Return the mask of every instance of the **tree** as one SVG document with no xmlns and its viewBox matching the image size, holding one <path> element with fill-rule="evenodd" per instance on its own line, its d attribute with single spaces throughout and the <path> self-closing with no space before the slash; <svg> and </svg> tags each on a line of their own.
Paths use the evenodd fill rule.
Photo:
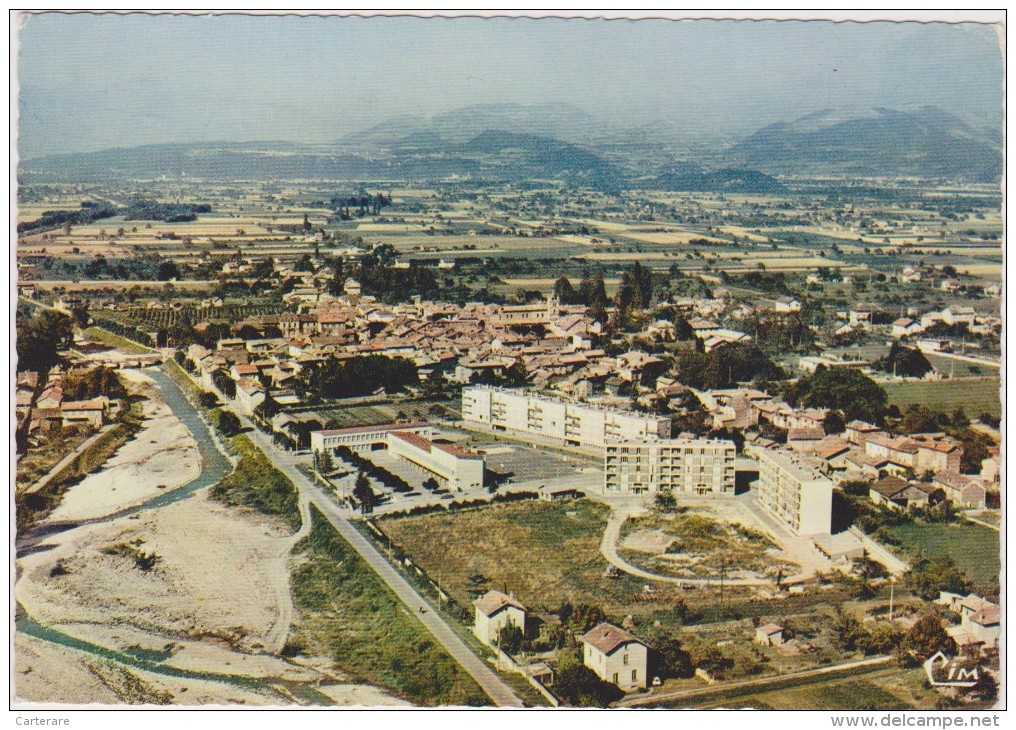
<svg viewBox="0 0 1016 730">
<path fill-rule="evenodd" d="M 208 391 L 202 391 L 199 397 L 199 404 L 202 408 L 209 409 L 215 408 L 218 404 L 218 399 L 215 394 Z"/>
<path fill-rule="evenodd" d="M 172 261 L 164 261 L 159 266 L 157 275 L 158 281 L 168 281 L 180 278 L 180 271 L 178 266 Z"/>
<path fill-rule="evenodd" d="M 933 369 L 931 364 L 921 350 L 908 348 L 895 341 L 891 346 L 887 356 L 875 362 L 873 366 L 877 369 L 901 377 L 922 377 Z"/>
<path fill-rule="evenodd" d="M 525 639 L 525 635 L 522 629 L 513 623 L 508 623 L 502 627 L 498 633 L 498 637 L 497 644 L 501 650 L 511 656 L 517 654 L 521 649 Z"/>
<path fill-rule="evenodd" d="M 667 637 L 655 643 L 656 672 L 660 677 L 687 678 L 694 676 L 694 667 L 690 653 L 686 651 L 679 640 L 674 637 Z"/>
<path fill-rule="evenodd" d="M 914 562 L 913 566 L 906 576 L 906 585 L 909 590 L 924 600 L 932 600 L 938 597 L 941 590 L 965 595 L 971 590 L 972 584 L 963 572 L 956 567 L 952 557 L 944 555 L 927 558 L 921 558 Z"/>
<path fill-rule="evenodd" d="M 791 405 L 818 408 L 826 407 L 841 411 L 845 420 L 862 420 L 881 423 L 885 414 L 888 396 L 885 390 L 869 377 L 857 370 L 849 368 L 828 368 L 820 364 L 813 374 L 803 376 L 785 390 L 784 396 Z"/>
<path fill-rule="evenodd" d="M 603 681 L 588 667 L 574 660 L 567 663 L 563 662 L 559 667 L 554 687 L 554 693 L 570 706 L 579 707 L 593 707 L 606 708 L 613 702 L 624 696 L 624 692 L 614 685 Z"/>
<path fill-rule="evenodd" d="M 906 634 L 898 646 L 896 654 L 897 660 L 902 667 L 909 667 L 918 666 L 938 651 L 951 655 L 956 652 L 956 643 L 943 628 L 941 620 L 935 614 L 928 614 L 919 619 Z"/>
<path fill-rule="evenodd" d="M 241 423 L 238 417 L 229 411 L 222 410 L 218 412 L 216 425 L 222 434 L 228 437 L 236 436 L 241 431 Z"/>
<path fill-rule="evenodd" d="M 73 320 L 65 314 L 49 310 L 42 310 L 39 314 L 29 319 L 20 315 L 17 318 L 17 333 L 16 350 L 18 358 L 17 370 L 22 371 L 31 371 L 46 373 L 59 362 L 58 351 L 69 345 L 73 335 Z"/>
<path fill-rule="evenodd" d="M 361 470 L 357 475 L 354 486 L 353 495 L 360 504 L 362 514 L 367 514 L 372 513 L 376 498 L 376 496 L 365 473 Z"/>
<path fill-rule="evenodd" d="M 865 552 L 863 555 L 856 558 L 852 561 L 852 566 L 851 571 L 863 581 L 869 581 L 888 577 L 888 571 L 883 564 L 873 559 Z"/>
<path fill-rule="evenodd" d="M 842 413 L 837 410 L 830 410 L 823 421 L 823 430 L 828 435 L 842 433 L 846 427 L 846 423 Z"/>
<path fill-rule="evenodd" d="M 573 304 L 578 303 L 578 294 L 567 277 L 563 276 L 554 283 L 554 296 L 564 304 Z"/>
<path fill-rule="evenodd" d="M 436 399 L 445 397 L 448 382 L 443 372 L 437 368 L 433 368 L 421 385 L 421 392 L 424 397 L 431 399 Z"/>
</svg>

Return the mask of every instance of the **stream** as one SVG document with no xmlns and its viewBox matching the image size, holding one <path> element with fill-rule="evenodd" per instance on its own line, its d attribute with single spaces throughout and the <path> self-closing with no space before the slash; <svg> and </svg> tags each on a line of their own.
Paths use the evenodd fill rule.
<svg viewBox="0 0 1016 730">
<path fill-rule="evenodd" d="M 169 505 L 188 498 L 201 489 L 216 483 L 232 470 L 232 464 L 219 449 L 207 425 L 176 383 L 161 368 L 144 371 L 151 377 L 166 403 L 196 441 L 201 459 L 202 470 L 196 479 L 167 493 L 158 495 L 142 503 L 99 518 L 71 522 L 42 524 L 23 537 L 24 545 L 19 545 L 19 554 L 25 554 L 46 546 L 37 544 L 50 535 L 82 525 L 101 523 Z M 239 675 L 181 669 L 164 663 L 168 656 L 151 656 L 115 650 L 82 640 L 37 622 L 18 604 L 15 623 L 17 631 L 44 641 L 86 653 L 101 659 L 166 676 L 216 681 L 247 689 L 268 690 L 281 697 L 280 686 L 294 696 L 318 705 L 333 705 L 331 698 L 315 689 L 314 683 L 292 681 L 279 678 L 257 678 Z"/>
</svg>

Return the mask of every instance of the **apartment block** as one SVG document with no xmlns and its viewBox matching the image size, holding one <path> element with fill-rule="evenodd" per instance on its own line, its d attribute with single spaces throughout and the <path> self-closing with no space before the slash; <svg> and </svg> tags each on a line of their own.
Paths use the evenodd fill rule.
<svg viewBox="0 0 1016 730">
<path fill-rule="evenodd" d="M 462 415 L 464 423 L 475 425 L 495 431 L 538 436 L 555 440 L 569 446 L 584 447 L 603 452 L 608 442 L 624 439 L 670 438 L 670 418 L 656 416 L 570 401 L 521 389 L 515 390 L 486 386 L 469 386 L 462 389 Z"/>
<path fill-rule="evenodd" d="M 759 450 L 757 454 L 759 463 L 759 503 L 768 513 L 799 535 L 823 535 L 831 532 L 832 481 L 822 475 L 814 468 L 793 454 L 768 450 Z"/>
<path fill-rule="evenodd" d="M 702 495 L 707 494 L 733 494 L 735 489 L 735 464 L 736 450 L 734 442 L 718 439 L 648 439 L 619 441 L 607 444 L 604 457 L 604 492 L 638 494 L 664 492 Z"/>
</svg>

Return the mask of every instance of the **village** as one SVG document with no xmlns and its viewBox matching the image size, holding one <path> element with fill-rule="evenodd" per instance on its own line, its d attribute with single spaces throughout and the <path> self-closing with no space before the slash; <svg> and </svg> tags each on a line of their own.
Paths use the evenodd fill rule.
<svg viewBox="0 0 1016 730">
<path fill-rule="evenodd" d="M 217 430 L 230 436 L 249 421 L 373 539 L 432 585 L 435 574 L 455 574 L 461 585 L 433 588 L 497 659 L 553 703 L 624 703 L 647 692 L 660 703 L 692 682 L 720 688 L 738 678 L 803 673 L 844 658 L 893 655 L 905 666 L 927 645 L 951 644 L 962 661 L 995 667 L 1000 629 L 997 582 L 972 581 L 957 568 L 903 548 L 903 528 L 941 531 L 957 523 L 997 532 L 1001 485 L 997 423 L 988 407 L 973 416 L 890 404 L 881 385 L 936 384 L 997 368 L 997 360 L 973 347 L 997 338 L 1002 324 L 997 314 L 954 303 L 939 309 L 906 308 L 901 317 L 868 303 L 845 307 L 824 330 L 841 346 L 821 346 L 812 327 L 809 348 L 780 356 L 758 346 L 786 329 L 802 340 L 807 296 L 756 297 L 703 273 L 704 293 L 660 299 L 637 289 L 661 286 L 636 265 L 624 271 L 613 305 L 564 302 L 582 298 L 565 276 L 521 303 L 453 303 L 411 294 L 397 299 L 368 294 L 353 275 L 362 250 L 331 258 L 309 257 L 297 268 L 276 257 L 245 259 L 221 276 L 269 286 L 282 292 L 279 313 L 248 314 L 223 324 L 224 298 L 205 294 L 124 301 L 84 290 L 55 296 L 27 280 L 18 286 L 23 301 L 80 325 L 50 372 L 20 372 L 17 384 L 18 434 L 29 454 L 73 433 L 64 453 L 102 435 L 129 410 L 129 399 L 108 385 L 119 368 L 176 367 L 195 385 Z M 488 514 L 495 525 L 531 500 L 566 522 L 574 504 L 592 503 L 593 554 L 604 564 L 596 589 L 545 593 L 532 584 L 519 591 L 475 566 L 501 570 L 498 558 L 457 545 L 470 569 L 419 551 L 402 526 Z M 860 616 L 838 615 L 834 636 L 805 629 L 823 598 L 841 595 L 863 607 Z M 713 650 L 693 617 L 718 598 L 732 602 Z M 910 588 L 886 616 L 873 617 L 897 583 Z M 899 284 L 937 271 L 907 268 L 891 278 Z M 394 273 L 417 269 L 388 259 L 371 265 Z M 45 477 L 24 488 L 25 506 L 46 486 Z M 565 612 L 553 602 L 572 594 L 586 600 Z M 152 328 L 157 312 L 175 313 L 168 328 Z M 801 279 L 804 293 L 826 281 L 811 273 Z M 582 279 L 578 291 L 602 290 L 602 279 Z M 807 610 L 785 611 L 782 606 L 803 599 Z M 943 278 L 939 291 L 950 291 L 956 279 Z M 666 605 L 682 607 L 660 618 Z"/>
</svg>

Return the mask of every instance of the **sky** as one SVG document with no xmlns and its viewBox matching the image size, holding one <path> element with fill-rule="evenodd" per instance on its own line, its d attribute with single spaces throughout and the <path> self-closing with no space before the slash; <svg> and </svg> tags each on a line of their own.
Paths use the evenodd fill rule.
<svg viewBox="0 0 1016 730">
<path fill-rule="evenodd" d="M 540 19 L 490 19 L 104 15 L 47 13 L 24 18 L 18 35 L 19 153 L 23 157 L 160 143 L 269 140 L 325 143 L 397 116 L 438 114 L 473 104 L 566 102 L 617 126 L 667 123 L 691 134 L 737 135 L 826 108 L 939 106 L 975 126 L 999 128 L 1002 117 L 1003 61 L 994 27 L 966 24 Z"/>
</svg>

